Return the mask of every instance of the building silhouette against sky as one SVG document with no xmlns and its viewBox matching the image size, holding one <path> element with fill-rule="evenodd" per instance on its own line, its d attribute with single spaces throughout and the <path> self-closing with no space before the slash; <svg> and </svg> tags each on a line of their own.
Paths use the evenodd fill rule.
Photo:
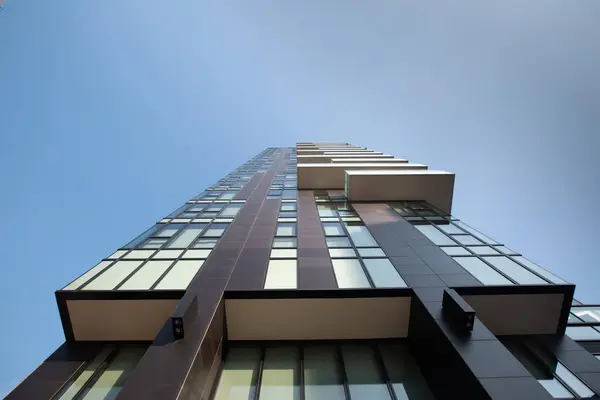
<svg viewBox="0 0 600 400">
<path fill-rule="evenodd" d="M 303 142 L 288 148 L 267 148 L 56 292 L 56 300 L 65 335 L 65 342 L 8 395 L 7 399 L 259 399 L 263 400 L 412 399 L 589 399 L 600 394 L 600 352 L 600 306 L 583 306 L 572 298 L 576 287 L 451 215 L 455 175 L 362 147 L 338 142 Z"/>
</svg>

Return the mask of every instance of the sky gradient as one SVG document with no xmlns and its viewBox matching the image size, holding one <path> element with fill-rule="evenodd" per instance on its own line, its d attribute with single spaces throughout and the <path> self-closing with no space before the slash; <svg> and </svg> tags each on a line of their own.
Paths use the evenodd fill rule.
<svg viewBox="0 0 600 400">
<path fill-rule="evenodd" d="M 212 183 L 268 146 L 293 146 L 296 141 L 347 141 L 456 173 L 454 215 L 577 285 L 576 298 L 600 304 L 600 270 L 597 265 L 600 187 L 597 153 L 600 143 L 600 2 L 594 0 L 521 2 L 435 1 L 416 2 L 381 0 L 362 2 L 307 0 L 300 2 L 230 0 L 224 2 L 133 0 L 111 2 L 7 0 L 0 15 L 0 172 L 4 191 L 0 201 L 4 224 L 0 241 L 4 275 L 1 281 L 0 397 L 8 392 L 64 341 L 53 292 Z"/>
</svg>

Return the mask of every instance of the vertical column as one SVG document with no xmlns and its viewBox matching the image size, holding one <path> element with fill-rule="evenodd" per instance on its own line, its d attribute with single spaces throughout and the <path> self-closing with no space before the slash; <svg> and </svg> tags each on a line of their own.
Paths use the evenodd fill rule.
<svg viewBox="0 0 600 400">
<path fill-rule="evenodd" d="M 188 288 L 175 313 L 181 316 L 197 296 L 197 309 L 190 325 L 185 327 L 185 338 L 173 342 L 170 321 L 166 322 L 155 340 L 128 379 L 123 389 L 118 396 L 118 400 L 131 399 L 177 399 L 198 398 L 208 395 L 218 369 L 225 324 L 222 297 L 226 286 L 233 272 L 265 199 L 274 175 L 280 171 L 283 157 L 280 150 L 272 166 L 260 179 L 252 179 L 245 187 L 250 194 L 244 206 L 240 211 Z"/>
<path fill-rule="evenodd" d="M 329 254 L 314 198 L 314 194 L 312 190 L 298 191 L 298 201 L 297 205 L 298 221 L 298 289 L 335 289 L 337 287 Z"/>
<path fill-rule="evenodd" d="M 386 204 L 356 204 L 354 207 L 371 233 L 408 285 L 413 288 L 415 295 L 412 300 L 409 330 L 409 343 L 432 388 L 445 397 L 462 398 L 467 394 L 472 398 L 513 399 L 549 398 L 548 394 L 538 382 L 485 326 L 480 320 L 476 319 L 473 332 L 466 334 L 457 331 L 447 322 L 442 313 L 442 303 L 443 291 L 450 286 L 475 286 L 480 284 L 448 255 L 397 214 Z"/>
<path fill-rule="evenodd" d="M 94 358 L 102 346 L 98 344 L 82 343 L 64 343 L 52 354 L 34 371 L 14 389 L 7 395 L 5 399 L 13 400 L 22 399 L 49 399 L 59 391 L 63 385 L 76 375 L 86 362 Z"/>
</svg>

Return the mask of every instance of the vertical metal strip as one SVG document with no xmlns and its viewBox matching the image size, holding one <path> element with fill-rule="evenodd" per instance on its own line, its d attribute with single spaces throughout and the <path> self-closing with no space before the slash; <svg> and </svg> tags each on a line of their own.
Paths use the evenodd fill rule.
<svg viewBox="0 0 600 400">
<path fill-rule="evenodd" d="M 390 395 L 393 400 L 398 400 L 392 385 L 390 377 L 380 352 L 379 347 L 375 342 L 370 347 L 374 353 L 375 359 L 379 370 L 381 375 L 385 381 Z"/>
<path fill-rule="evenodd" d="M 254 396 L 254 400 L 259 400 L 262 382 L 262 379 L 264 363 L 266 353 L 266 349 L 264 345 L 261 345 L 261 349 L 258 374 L 256 385 L 256 390 Z"/>
<path fill-rule="evenodd" d="M 335 345 L 335 348 L 337 356 L 338 363 L 338 367 L 342 374 L 344 390 L 345 394 L 347 400 L 351 400 L 351 397 L 349 389 L 348 379 L 344 365 L 343 357 L 341 348 L 339 345 Z"/>
<path fill-rule="evenodd" d="M 299 365 L 300 371 L 299 369 L 300 400 L 305 400 L 305 384 L 304 363 L 304 347 L 301 343 L 298 348 L 299 354 Z"/>
</svg>

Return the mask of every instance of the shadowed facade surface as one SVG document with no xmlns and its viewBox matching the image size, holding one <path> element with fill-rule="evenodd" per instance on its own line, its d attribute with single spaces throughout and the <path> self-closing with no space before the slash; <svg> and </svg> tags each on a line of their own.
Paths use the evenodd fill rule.
<svg viewBox="0 0 600 400">
<path fill-rule="evenodd" d="M 583 305 L 572 298 L 576 287 L 451 215 L 455 175 L 371 149 L 342 142 L 298 142 L 295 147 L 267 148 L 54 293 L 66 341 L 8 395 L 6 399 L 195 399 L 202 400 L 271 399 L 278 400 L 347 399 L 566 399 L 597 398 L 600 390 L 600 305 Z"/>
</svg>

